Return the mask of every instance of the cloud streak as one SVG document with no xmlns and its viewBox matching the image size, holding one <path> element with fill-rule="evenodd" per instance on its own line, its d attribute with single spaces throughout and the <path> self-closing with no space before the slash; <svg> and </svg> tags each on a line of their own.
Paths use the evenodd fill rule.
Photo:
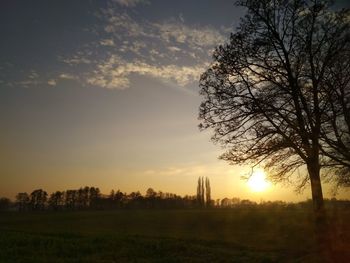
<svg viewBox="0 0 350 263">
<path fill-rule="evenodd" d="M 137 15 L 139 13 L 132 11 L 140 4 L 150 4 L 146 1 L 140 0 L 110 0 L 105 7 L 100 9 L 95 15 L 98 22 L 90 28 L 83 30 L 89 34 L 92 40 L 80 46 L 77 51 L 70 54 L 61 54 L 57 58 L 62 68 L 46 74 L 31 73 L 22 80 L 12 84 L 28 87 L 38 85 L 58 86 L 62 80 L 78 82 L 82 85 L 92 86 L 109 89 L 123 90 L 130 87 L 134 77 L 139 78 L 145 77 L 155 79 L 161 82 L 182 88 L 198 82 L 200 75 L 209 64 L 212 51 L 214 47 L 225 40 L 225 30 L 215 28 L 208 25 L 187 24 L 182 14 L 177 14 L 172 18 L 164 20 L 149 20 Z"/>
<path fill-rule="evenodd" d="M 166 83 L 170 83 L 182 87 L 195 83 L 199 80 L 199 76 L 209 64 L 210 53 L 216 45 L 223 42 L 225 33 L 209 26 L 191 25 L 186 25 L 182 16 L 164 21 L 155 21 L 141 20 L 133 17 L 126 11 L 121 11 L 114 5 L 134 6 L 141 1 L 127 1 L 122 0 L 110 2 L 106 8 L 100 10 L 97 16 L 101 21 L 101 30 L 97 30 L 100 40 L 96 43 L 91 43 L 88 48 L 72 56 L 61 61 L 71 66 L 92 65 L 92 70 L 84 72 L 79 79 L 85 84 L 103 88 L 123 90 L 130 87 L 132 77 L 150 77 Z"/>
<path fill-rule="evenodd" d="M 142 61 L 136 60 L 132 62 L 128 62 L 113 54 L 107 61 L 105 61 L 98 65 L 97 70 L 87 78 L 87 83 L 92 85 L 110 89 L 124 89 L 130 87 L 130 76 L 133 74 L 137 74 L 141 76 L 146 76 L 156 78 L 166 82 L 174 82 L 180 86 L 185 86 L 192 82 L 197 80 L 204 69 L 205 65 L 190 66 L 164 65 L 158 66 L 149 64 Z"/>
<path fill-rule="evenodd" d="M 133 7 L 137 5 L 138 4 L 148 4 L 149 2 L 145 0 L 114 0 L 112 1 L 122 6 L 129 7 Z"/>
</svg>

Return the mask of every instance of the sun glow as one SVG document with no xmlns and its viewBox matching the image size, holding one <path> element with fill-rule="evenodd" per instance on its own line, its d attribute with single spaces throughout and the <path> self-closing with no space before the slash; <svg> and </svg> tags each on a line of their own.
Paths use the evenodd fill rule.
<svg viewBox="0 0 350 263">
<path fill-rule="evenodd" d="M 266 179 L 266 174 L 261 170 L 256 170 L 258 171 L 254 171 L 247 183 L 250 189 L 254 192 L 261 192 L 267 190 L 271 185 Z"/>
</svg>

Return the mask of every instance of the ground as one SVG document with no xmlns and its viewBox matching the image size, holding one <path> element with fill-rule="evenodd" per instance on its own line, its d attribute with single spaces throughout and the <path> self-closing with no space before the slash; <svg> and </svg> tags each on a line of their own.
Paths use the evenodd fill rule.
<svg viewBox="0 0 350 263">
<path fill-rule="evenodd" d="M 313 225 L 312 212 L 304 209 L 272 208 L 240 208 L 238 209 L 185 210 L 130 210 L 108 211 L 12 212 L 6 212 L 0 213 L 0 262 L 129 262 L 324 262 L 322 258 L 317 251 L 315 233 Z M 342 241 L 338 248 L 337 255 L 346 256 L 348 246 L 350 238 L 350 228 L 348 224 L 350 217 L 350 211 L 337 212 L 336 227 L 334 231 L 334 238 Z"/>
</svg>

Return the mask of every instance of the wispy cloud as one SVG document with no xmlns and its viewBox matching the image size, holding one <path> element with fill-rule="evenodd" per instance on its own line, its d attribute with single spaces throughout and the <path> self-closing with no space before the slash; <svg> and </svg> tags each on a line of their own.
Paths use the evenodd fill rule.
<svg viewBox="0 0 350 263">
<path fill-rule="evenodd" d="M 148 4 L 149 2 L 145 0 L 114 0 L 112 1 L 122 6 L 129 7 L 133 7 L 137 5 L 138 4 Z"/>
<path fill-rule="evenodd" d="M 139 4 L 147 3 L 147 1 L 137 0 L 112 0 L 96 14 L 99 22 L 87 32 L 94 34 L 95 40 L 80 47 L 78 51 L 70 55 L 66 54 L 59 56 L 58 60 L 63 64 L 62 72 L 53 73 L 45 80 L 32 73 L 27 79 L 18 84 L 28 85 L 42 83 L 52 86 L 57 86 L 61 80 L 77 81 L 84 85 L 90 85 L 103 88 L 123 90 L 130 87 L 132 76 L 154 78 L 162 82 L 183 87 L 197 82 L 200 75 L 210 63 L 210 54 L 216 45 L 223 42 L 227 33 L 223 30 L 206 25 L 192 24 L 186 24 L 183 14 L 178 14 L 171 18 L 161 21 L 156 20 L 150 21 L 142 18 L 128 8 L 120 8 L 120 6 L 133 7 Z"/>
<path fill-rule="evenodd" d="M 104 46 L 115 46 L 114 40 L 112 39 L 102 39 L 100 42 L 101 45 Z"/>
<path fill-rule="evenodd" d="M 41 79 L 41 77 L 37 71 L 32 69 L 29 72 L 23 79 L 14 81 L 8 81 L 4 82 L 6 86 L 11 87 L 16 86 L 20 86 L 26 88 L 30 88 L 30 87 L 42 84 L 43 82 Z"/>
<path fill-rule="evenodd" d="M 158 30 L 160 34 L 160 38 L 164 41 L 168 43 L 175 42 L 188 45 L 189 48 L 195 49 L 202 48 L 206 48 L 214 46 L 219 43 L 224 41 L 224 36 L 217 30 L 210 27 L 191 27 L 186 25 L 182 23 L 174 22 L 168 22 L 164 23 L 153 23 L 154 28 Z"/>
<path fill-rule="evenodd" d="M 180 177 L 182 176 L 189 177 L 207 176 L 208 174 L 218 176 L 232 176 L 236 173 L 238 178 L 245 173 L 245 170 L 241 169 L 238 174 L 237 173 L 237 168 L 231 167 L 228 168 L 227 165 L 222 164 L 218 165 L 217 163 L 214 164 L 209 164 L 205 165 L 201 164 L 187 164 L 167 167 L 162 169 L 149 169 L 144 171 L 144 175 L 158 175 L 163 177 L 166 176 L 172 177 L 173 176 Z"/>
<path fill-rule="evenodd" d="M 136 60 L 132 62 L 127 62 L 116 56 L 113 55 L 107 60 L 98 65 L 97 69 L 87 78 L 87 82 L 92 85 L 110 89 L 124 89 L 130 87 L 130 81 L 129 79 L 132 74 L 137 74 L 143 76 L 147 76 L 156 78 L 166 82 L 174 82 L 178 85 L 185 86 L 190 83 L 197 80 L 204 69 L 204 65 L 190 66 L 166 65 L 158 66 Z"/>
<path fill-rule="evenodd" d="M 208 64 L 210 59 L 208 55 L 216 45 L 224 41 L 225 37 L 225 32 L 209 26 L 193 25 L 186 25 L 182 13 L 177 18 L 173 18 L 166 21 L 151 21 L 135 18 L 125 10 L 121 12 L 114 4 L 132 6 L 140 1 L 113 1 L 105 8 L 101 10 L 97 15 L 101 22 L 98 37 L 102 38 L 96 44 L 92 44 L 84 51 L 62 61 L 72 66 L 77 65 L 92 64 L 94 69 L 84 73 L 84 77 L 80 78 L 86 84 L 109 89 L 127 89 L 130 85 L 132 76 L 145 76 L 155 78 L 163 82 L 171 83 L 182 87 L 198 81 L 200 75 Z"/>
<path fill-rule="evenodd" d="M 48 85 L 52 86 L 56 86 L 57 84 L 56 80 L 54 79 L 49 79 L 47 83 Z"/>
<path fill-rule="evenodd" d="M 160 48 L 171 45 L 174 46 L 179 45 L 183 45 L 183 50 L 192 49 L 196 50 L 197 52 L 206 49 L 211 48 L 224 41 L 226 32 L 222 29 L 219 29 L 208 26 L 194 25 L 188 25 L 183 22 L 184 20 L 181 14 L 178 19 L 174 18 L 166 21 L 138 21 L 125 12 L 120 12 L 112 6 L 110 7 L 103 9 L 99 15 L 100 18 L 105 24 L 103 28 L 110 38 L 118 40 L 124 39 L 143 41 L 149 44 L 157 44 Z"/>
<path fill-rule="evenodd" d="M 77 78 L 73 75 L 71 74 L 63 73 L 59 75 L 60 80 L 61 79 L 64 79 L 73 80 Z"/>
<path fill-rule="evenodd" d="M 69 65 L 73 66 L 73 65 L 90 64 L 91 62 L 91 60 L 84 55 L 80 54 L 76 54 L 78 55 L 73 55 L 72 57 L 68 58 L 61 58 L 61 61 Z"/>
<path fill-rule="evenodd" d="M 141 4 L 151 4 L 147 1 L 141 0 L 109 0 L 106 5 L 95 13 L 98 23 L 83 31 L 90 34 L 88 39 L 95 39 L 90 42 L 81 44 L 74 53 L 56 55 L 62 69 L 44 73 L 42 69 L 23 76 L 23 80 L 10 83 L 12 85 L 19 85 L 27 87 L 39 85 L 59 86 L 61 80 L 77 81 L 82 85 L 87 85 L 110 89 L 125 89 L 130 87 L 132 77 L 149 77 L 174 86 L 184 87 L 198 82 L 200 75 L 208 65 L 211 59 L 211 54 L 214 47 L 225 40 L 227 33 L 224 28 L 219 29 L 213 26 L 187 23 L 182 13 L 174 14 L 174 17 L 161 20 L 147 19 L 131 8 Z"/>
</svg>

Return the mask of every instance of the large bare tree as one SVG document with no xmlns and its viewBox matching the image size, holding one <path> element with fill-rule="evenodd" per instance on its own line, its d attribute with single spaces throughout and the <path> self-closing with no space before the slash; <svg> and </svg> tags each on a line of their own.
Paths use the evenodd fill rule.
<svg viewBox="0 0 350 263">
<path fill-rule="evenodd" d="M 213 140 L 223 144 L 228 150 L 220 157 L 234 164 L 242 164 L 261 165 L 268 169 L 270 178 L 275 181 L 284 181 L 299 169 L 299 174 L 305 171 L 300 185 L 310 182 L 313 202 L 315 212 L 322 214 L 324 206 L 320 172 L 322 167 L 335 169 L 338 173 L 337 182 L 344 185 L 349 177 L 350 151 L 349 132 L 349 110 L 350 106 L 349 85 L 349 10 L 332 10 L 325 1 L 313 0 L 241 0 L 238 5 L 245 7 L 248 12 L 226 44 L 218 46 L 213 55 L 214 61 L 208 70 L 202 74 L 200 83 L 201 93 L 204 98 L 200 108 L 201 129 L 214 128 Z"/>
</svg>

